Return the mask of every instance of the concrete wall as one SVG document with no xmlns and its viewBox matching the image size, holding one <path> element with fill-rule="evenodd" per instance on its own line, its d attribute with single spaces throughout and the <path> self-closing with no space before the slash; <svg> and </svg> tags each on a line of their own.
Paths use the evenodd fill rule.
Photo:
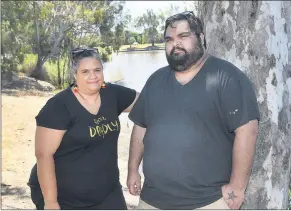
<svg viewBox="0 0 291 211">
<path fill-rule="evenodd" d="M 198 2 L 198 16 L 203 19 L 209 53 L 228 60 L 234 64 L 247 74 L 254 84 L 260 108 L 261 116 L 260 131 L 257 143 L 255 160 L 250 182 L 247 191 L 245 203 L 242 208 L 247 209 L 286 209 L 288 205 L 288 192 L 290 177 L 290 168 L 291 128 L 291 1 L 210 1 L 202 2 Z"/>
</svg>

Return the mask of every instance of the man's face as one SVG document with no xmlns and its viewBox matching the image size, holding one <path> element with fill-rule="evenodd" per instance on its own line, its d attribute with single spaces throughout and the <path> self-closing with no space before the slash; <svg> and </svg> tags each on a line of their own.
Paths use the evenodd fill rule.
<svg viewBox="0 0 291 211">
<path fill-rule="evenodd" d="M 178 72 L 184 71 L 188 69 L 198 61 L 204 54 L 204 49 L 200 37 L 197 37 L 190 29 L 188 22 L 184 20 L 174 22 L 173 28 L 169 25 L 166 31 L 165 37 L 166 57 L 169 64 L 172 69 Z"/>
</svg>

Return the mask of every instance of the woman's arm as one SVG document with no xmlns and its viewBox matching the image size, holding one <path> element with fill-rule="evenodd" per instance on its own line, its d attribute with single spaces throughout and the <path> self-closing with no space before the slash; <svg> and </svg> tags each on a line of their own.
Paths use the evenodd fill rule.
<svg viewBox="0 0 291 211">
<path fill-rule="evenodd" d="M 60 209 L 57 199 L 57 189 L 55 169 L 55 165 L 53 156 L 60 144 L 63 136 L 66 130 L 57 130 L 38 126 L 36 130 L 35 139 L 35 155 L 37 159 L 37 172 L 38 178 L 44 199 L 45 209 Z"/>
</svg>

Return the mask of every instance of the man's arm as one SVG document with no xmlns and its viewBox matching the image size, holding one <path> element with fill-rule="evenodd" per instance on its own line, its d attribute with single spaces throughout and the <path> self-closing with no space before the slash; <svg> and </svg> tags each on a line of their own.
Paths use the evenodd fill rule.
<svg viewBox="0 0 291 211">
<path fill-rule="evenodd" d="M 258 133 L 258 120 L 253 120 L 235 130 L 235 137 L 233 149 L 232 167 L 232 171 L 230 180 L 229 184 L 222 187 L 223 196 L 226 202 L 231 209 L 239 209 L 244 201 L 244 193 L 246 189 L 250 175 L 250 172 L 252 167 L 255 149 L 255 145 Z"/>
<path fill-rule="evenodd" d="M 129 189 L 129 192 L 133 195 L 139 195 L 139 194 L 141 190 L 141 178 L 138 169 L 142 159 L 144 150 L 143 140 L 146 130 L 146 128 L 141 127 L 135 124 L 132 131 L 131 137 L 129 154 L 128 167 L 127 185 Z"/>
</svg>

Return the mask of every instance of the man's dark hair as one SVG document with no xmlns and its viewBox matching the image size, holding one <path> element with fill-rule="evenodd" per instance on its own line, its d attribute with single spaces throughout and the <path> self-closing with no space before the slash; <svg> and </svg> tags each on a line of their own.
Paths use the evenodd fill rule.
<svg viewBox="0 0 291 211">
<path fill-rule="evenodd" d="M 164 37 L 165 37 L 168 26 L 172 26 L 170 27 L 174 28 L 174 23 L 177 21 L 185 20 L 188 22 L 191 32 L 195 33 L 198 38 L 200 39 L 200 34 L 202 33 L 204 34 L 203 29 L 203 24 L 201 20 L 197 17 L 196 17 L 192 11 L 187 11 L 185 12 L 176 14 L 172 16 L 170 16 L 167 20 L 166 18 L 165 24 Z M 206 40 L 204 35 L 204 45 L 204 46 L 206 50 Z"/>
</svg>

